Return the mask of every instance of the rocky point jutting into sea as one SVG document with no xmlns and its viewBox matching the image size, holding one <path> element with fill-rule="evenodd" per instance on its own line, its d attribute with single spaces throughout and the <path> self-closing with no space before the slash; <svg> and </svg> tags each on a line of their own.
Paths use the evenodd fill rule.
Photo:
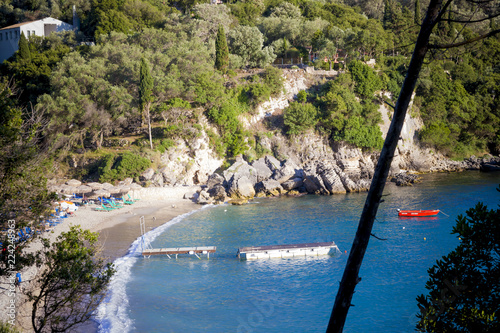
<svg viewBox="0 0 500 333">
<path fill-rule="evenodd" d="M 309 68 L 305 69 L 284 70 L 284 90 L 278 98 L 271 98 L 259 106 L 251 117 L 239 119 L 248 129 L 263 128 L 267 134 L 256 136 L 256 144 L 268 154 L 258 159 L 254 156 L 240 156 L 235 159 L 230 167 L 223 171 L 224 159 L 218 156 L 210 144 L 206 129 L 218 132 L 201 113 L 199 121 L 202 129 L 197 135 L 189 139 L 177 139 L 175 145 L 166 150 L 161 156 L 160 167 L 147 169 L 139 179 L 143 187 L 176 187 L 184 185 L 197 185 L 202 189 L 195 193 L 191 190 L 184 196 L 202 204 L 230 201 L 240 203 L 255 196 L 297 195 L 306 193 L 326 195 L 341 193 L 368 191 L 379 153 L 375 151 L 367 151 L 346 143 L 333 141 L 312 131 L 305 134 L 289 137 L 283 134 L 282 113 L 299 91 L 309 89 L 320 77 L 327 76 L 332 77 L 337 75 L 337 71 L 317 72 Z M 462 161 L 451 160 L 440 153 L 421 145 L 418 139 L 418 132 L 423 128 L 423 122 L 418 116 L 418 110 L 410 103 L 389 175 L 398 185 L 410 185 L 419 179 L 415 174 L 435 172 L 450 172 L 500 167 L 500 157 L 486 156 L 479 158 L 473 156 Z M 381 103 L 379 110 L 382 120 L 380 127 L 384 137 L 389 128 L 393 111 Z M 70 164 L 74 167 L 86 162 L 74 160 Z M 129 186 L 133 179 L 127 179 L 124 184 Z"/>
<path fill-rule="evenodd" d="M 209 146 L 208 137 L 205 132 L 188 142 L 179 139 L 176 147 L 172 147 L 162 155 L 163 168 L 157 170 L 149 169 L 142 174 L 141 181 L 149 186 L 202 185 L 202 190 L 193 197 L 197 202 L 202 204 L 232 200 L 237 204 L 255 196 L 275 196 L 285 194 L 296 195 L 302 193 L 307 193 L 327 195 L 341 193 L 367 191 L 378 159 L 378 153 L 361 149 L 342 142 L 333 142 L 327 138 L 312 132 L 290 138 L 283 135 L 278 129 L 272 136 L 260 136 L 257 143 L 265 150 L 272 153 L 249 163 L 241 156 L 224 172 L 216 172 L 224 163 Z M 408 185 L 418 180 L 414 174 L 434 172 L 451 172 L 467 170 L 478 170 L 485 166 L 500 165 L 500 157 L 487 156 L 482 158 L 471 157 L 462 161 L 450 160 L 438 152 L 421 146 L 418 140 L 418 132 L 423 126 L 421 118 L 411 116 L 418 112 L 408 112 L 391 168 L 390 177 L 400 185 Z M 262 125 L 263 121 L 271 121 L 279 116 L 283 110 L 300 90 L 307 90 L 312 74 L 298 69 L 284 72 L 285 80 L 285 89 L 279 98 L 273 98 L 262 104 L 251 119 L 240 119 L 248 128 Z M 383 122 L 379 125 L 384 137 L 388 130 L 392 111 L 383 104 L 379 107 Z M 211 127 L 205 119 L 202 126 Z"/>
</svg>

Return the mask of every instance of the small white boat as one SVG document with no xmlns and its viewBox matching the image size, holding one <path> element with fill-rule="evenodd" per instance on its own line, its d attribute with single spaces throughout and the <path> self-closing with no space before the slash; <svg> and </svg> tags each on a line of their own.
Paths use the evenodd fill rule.
<svg viewBox="0 0 500 333">
<path fill-rule="evenodd" d="M 238 249 L 238 258 L 244 260 L 253 260 L 267 258 L 286 258 L 327 255 L 334 255 L 340 252 L 337 245 L 333 242 L 323 242 L 321 243 L 291 244 L 287 245 L 260 246 L 252 247 L 243 247 Z"/>
</svg>

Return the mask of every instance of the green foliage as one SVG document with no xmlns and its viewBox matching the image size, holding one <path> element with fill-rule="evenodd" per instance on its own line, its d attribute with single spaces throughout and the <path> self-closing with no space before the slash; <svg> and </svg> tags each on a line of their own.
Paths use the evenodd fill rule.
<svg viewBox="0 0 500 333">
<path fill-rule="evenodd" d="M 287 129 L 287 135 L 294 135 L 303 133 L 309 129 L 313 128 L 317 122 L 317 111 L 313 104 L 307 103 L 291 102 L 289 106 L 284 110 L 284 123 Z"/>
<path fill-rule="evenodd" d="M 500 81 L 500 75 L 492 74 L 487 76 L 477 75 L 467 63 L 457 65 L 451 64 L 450 73 L 445 72 L 438 64 L 434 64 L 422 73 L 416 96 L 422 96 L 420 108 L 420 113 L 426 127 L 421 134 L 424 143 L 435 147 L 452 156 L 463 156 L 469 154 L 475 154 L 485 151 L 492 143 L 499 132 L 500 120 L 497 104 L 491 96 L 491 92 L 497 91 Z M 484 87 L 485 82 L 490 88 L 489 93 Z"/>
<path fill-rule="evenodd" d="M 216 41 L 215 68 L 220 71 L 224 73 L 226 72 L 229 64 L 229 52 L 228 48 L 225 34 L 223 26 L 219 26 L 217 34 Z"/>
<path fill-rule="evenodd" d="M 33 111 L 28 119 L 22 119 L 23 110 L 15 105 L 16 94 L 12 91 L 16 91 L 5 81 L 0 81 L 0 213 L 0 227 L 5 230 L 10 229 L 14 230 L 16 235 L 20 228 L 31 222 L 35 228 L 40 222 L 41 218 L 47 211 L 50 206 L 50 201 L 54 199 L 53 195 L 47 191 L 47 176 L 50 168 L 47 158 L 47 151 L 40 146 L 41 137 L 40 128 L 42 124 L 43 115 Z M 16 270 L 30 263 L 31 259 L 22 252 L 23 244 L 18 244 L 20 253 L 16 261 Z M 8 252 L 1 251 L 0 275 L 11 269 L 7 266 Z M 3 250 L 8 247 L 7 234 L 3 234 L 1 241 Z M 14 225 L 8 228 L 8 223 L 11 219 L 16 221 Z"/>
<path fill-rule="evenodd" d="M 382 147 L 384 142 L 382 138 L 382 133 L 377 125 L 365 125 L 360 117 L 350 117 L 346 122 L 341 135 L 336 137 L 337 140 L 342 140 L 363 148 L 371 148 L 380 150 Z"/>
<path fill-rule="evenodd" d="M 33 282 L 34 288 L 27 292 L 28 299 L 32 305 L 32 324 L 35 332 L 58 331 L 65 331 L 89 320 L 104 296 L 111 278 L 115 271 L 111 263 L 106 263 L 105 259 L 99 256 L 98 235 L 87 230 L 83 230 L 78 226 L 72 226 L 68 232 L 64 232 L 58 237 L 56 242 L 51 245 L 47 239 L 43 241 L 44 248 L 36 253 L 37 259 L 36 263 L 39 270 Z"/>
<path fill-rule="evenodd" d="M 272 63 L 276 57 L 272 48 L 268 46 L 263 47 L 264 41 L 264 37 L 257 27 L 238 26 L 228 32 L 229 51 L 240 58 L 242 66 L 254 68 L 255 67 L 264 67 Z"/>
<path fill-rule="evenodd" d="M 156 149 L 161 153 L 165 153 L 169 148 L 174 147 L 175 147 L 175 141 L 171 139 L 164 139 L 159 142 L 159 143 L 155 145 Z"/>
<path fill-rule="evenodd" d="M 361 96 L 367 98 L 372 98 L 375 91 L 381 89 L 381 82 L 377 74 L 373 70 L 373 69 L 359 61 L 352 61 L 348 66 L 350 72 L 352 77 L 355 82 L 355 92 Z"/>
<path fill-rule="evenodd" d="M 269 87 L 271 94 L 271 96 L 277 96 L 282 92 L 283 88 L 284 78 L 282 77 L 282 73 L 279 69 L 274 67 L 268 66 L 268 68 L 267 66 L 263 75 L 263 82 Z"/>
<path fill-rule="evenodd" d="M 31 56 L 29 47 L 28 42 L 24 34 L 24 32 L 21 32 L 21 37 L 20 35 L 19 41 L 18 56 L 19 60 L 26 62 L 30 62 L 31 60 Z"/>
<path fill-rule="evenodd" d="M 30 44 L 25 38 L 23 43 L 21 36 L 20 41 L 22 47 L 19 51 L 17 56 L 5 61 L 0 66 L 0 71 L 1 75 L 14 80 L 19 87 L 23 87 L 18 96 L 20 105 L 27 106 L 30 104 L 35 105 L 39 96 L 42 94 L 50 92 L 50 78 L 52 71 L 66 54 L 71 51 L 70 47 L 74 42 L 74 32 L 69 32 L 65 33 L 54 33 L 48 38 L 42 38 L 34 36 L 30 37 Z"/>
<path fill-rule="evenodd" d="M 12 325 L 7 322 L 0 321 L 0 333 L 21 333 L 16 327 Z"/>
<path fill-rule="evenodd" d="M 223 146 L 227 152 L 228 156 L 235 156 L 242 153 L 247 150 L 247 145 L 245 143 L 245 137 L 243 129 L 238 119 L 238 115 L 242 112 L 243 107 L 235 96 L 227 99 L 218 107 L 213 107 L 208 111 L 208 115 L 211 121 L 213 121 L 218 127 Z"/>
<path fill-rule="evenodd" d="M 126 178 L 136 178 L 151 165 L 151 161 L 148 159 L 140 156 L 131 152 L 126 152 L 118 156 L 111 154 L 107 154 L 104 156 L 98 169 L 99 179 L 100 182 L 113 182 L 117 180 L 122 180 Z"/>
<path fill-rule="evenodd" d="M 244 1 L 239 1 L 229 5 L 231 9 L 231 14 L 236 17 L 241 25 L 254 26 L 257 22 L 258 18 L 260 17 L 263 12 L 265 8 L 263 0 L 242 0 Z"/>
<path fill-rule="evenodd" d="M 297 100 L 298 102 L 303 103 L 307 102 L 307 97 L 308 95 L 306 91 L 302 90 L 297 93 Z"/>
<path fill-rule="evenodd" d="M 149 65 L 143 57 L 141 60 L 140 70 L 139 89 L 139 102 L 142 113 L 148 108 L 148 110 L 150 105 L 154 99 L 152 94 L 153 86 L 153 79 L 150 72 Z"/>
<path fill-rule="evenodd" d="M 429 294 L 417 297 L 419 310 L 417 329 L 423 332 L 497 332 L 500 328 L 499 312 L 500 296 L 498 285 L 500 278 L 500 261 L 498 255 L 498 251 L 500 247 L 500 209 L 489 209 L 479 202 L 475 207 L 467 210 L 466 215 L 459 215 L 453 228 L 452 233 L 457 235 L 460 241 L 459 245 L 447 255 L 442 257 L 437 263 L 428 270 L 429 278 L 425 286 Z"/>
<path fill-rule="evenodd" d="M 452 142 L 452 138 L 450 137 L 451 131 L 447 125 L 442 121 L 437 121 L 432 123 L 427 127 L 422 130 L 420 134 L 420 138 L 422 143 L 435 147 L 440 150 L 444 150 L 449 147 L 451 142 Z"/>
</svg>

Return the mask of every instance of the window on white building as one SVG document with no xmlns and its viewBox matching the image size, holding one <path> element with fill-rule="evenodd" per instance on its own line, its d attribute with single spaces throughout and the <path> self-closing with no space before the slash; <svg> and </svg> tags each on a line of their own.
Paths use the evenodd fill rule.
<svg viewBox="0 0 500 333">
<path fill-rule="evenodd" d="M 31 31 L 27 30 L 27 37 L 30 37 L 30 32 Z"/>
<path fill-rule="evenodd" d="M 0 41 L 4 40 L 3 39 L 3 35 L 4 34 L 0 33 Z"/>
<path fill-rule="evenodd" d="M 5 32 L 5 37 L 7 41 L 8 39 L 8 32 Z"/>
<path fill-rule="evenodd" d="M 32 34 L 33 36 L 36 35 L 35 31 L 33 29 Z"/>
<path fill-rule="evenodd" d="M 13 33 L 15 33 L 15 39 L 18 39 L 18 31 L 17 30 Z"/>
</svg>

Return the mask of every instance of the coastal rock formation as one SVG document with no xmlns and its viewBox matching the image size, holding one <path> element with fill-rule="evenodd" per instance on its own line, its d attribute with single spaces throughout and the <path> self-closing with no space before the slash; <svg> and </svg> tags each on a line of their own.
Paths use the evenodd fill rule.
<svg viewBox="0 0 500 333">
<path fill-rule="evenodd" d="M 241 203 L 256 196 L 295 195 L 305 193 L 327 195 L 342 193 L 368 191 L 379 156 L 378 152 L 364 150 L 347 143 L 331 141 L 327 137 L 311 132 L 291 137 L 285 136 L 279 131 L 274 131 L 272 136 L 262 135 L 255 137 L 260 147 L 273 153 L 249 162 L 245 159 L 251 160 L 251 156 L 239 156 L 228 169 L 220 173 L 214 172 L 222 166 L 223 159 L 217 156 L 210 148 L 207 132 L 203 129 L 196 138 L 189 140 L 178 140 L 175 147 L 171 147 L 161 157 L 161 168 L 155 172 L 148 170 L 143 176 L 149 186 L 163 186 L 200 184 L 203 188 L 198 195 L 197 201 L 202 203 L 226 202 Z M 470 170 L 493 169 L 498 159 L 492 157 L 480 158 L 472 157 L 463 161 L 453 161 L 430 149 L 419 145 L 418 134 L 423 125 L 421 118 L 411 116 L 418 113 L 414 106 L 410 105 L 397 147 L 389 175 L 399 185 L 410 185 L 417 181 L 413 173 Z M 266 118 L 271 119 L 280 118 L 283 110 L 299 91 L 307 89 L 311 84 L 311 76 L 299 70 L 290 70 L 284 72 L 286 90 L 282 95 L 264 102 L 251 119 L 240 119 L 249 130 Z M 385 138 L 393 111 L 381 103 L 379 110 L 382 117 L 380 128 Z M 217 134 L 217 129 L 211 127 L 202 115 L 200 121 L 204 128 L 209 128 Z"/>
<path fill-rule="evenodd" d="M 404 173 L 399 173 L 391 179 L 391 181 L 396 183 L 397 186 L 412 186 L 412 184 L 417 183 L 421 181 L 421 177 L 417 176 L 419 175 Z"/>
</svg>

